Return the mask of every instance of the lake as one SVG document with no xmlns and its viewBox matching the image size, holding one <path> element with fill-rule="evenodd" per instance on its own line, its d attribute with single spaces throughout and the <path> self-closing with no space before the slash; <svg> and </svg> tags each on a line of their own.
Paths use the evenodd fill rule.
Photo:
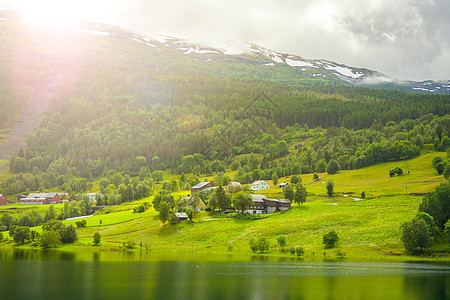
<svg viewBox="0 0 450 300">
<path fill-rule="evenodd" d="M 299 259 L 251 256 L 173 253 L 135 252 L 94 252 L 90 251 L 76 252 L 10 249 L 0 249 L 0 299 L 240 299 L 423 299 L 450 299 L 450 264 L 407 262 L 368 262 L 324 261 L 318 257 L 317 262 L 305 262 Z"/>
</svg>

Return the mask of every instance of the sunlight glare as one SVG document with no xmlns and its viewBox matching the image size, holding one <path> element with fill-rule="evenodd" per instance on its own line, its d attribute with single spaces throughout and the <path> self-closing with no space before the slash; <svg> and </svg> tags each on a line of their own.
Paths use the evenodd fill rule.
<svg viewBox="0 0 450 300">
<path fill-rule="evenodd" d="M 36 1 L 35 0 L 19 0 L 14 4 L 24 17 L 27 20 L 31 22 L 36 23 L 50 27 L 54 29 L 64 30 L 74 26 L 76 20 L 79 15 L 81 7 L 77 7 L 76 1 L 45 0 Z"/>
</svg>

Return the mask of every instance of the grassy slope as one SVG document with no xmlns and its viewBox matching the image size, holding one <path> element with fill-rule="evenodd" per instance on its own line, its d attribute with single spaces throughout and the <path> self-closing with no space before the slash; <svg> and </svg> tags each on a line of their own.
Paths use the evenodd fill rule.
<svg viewBox="0 0 450 300">
<path fill-rule="evenodd" d="M 352 259 L 380 259 L 382 253 L 391 251 L 401 253 L 403 249 L 400 239 L 400 224 L 412 218 L 415 214 L 422 197 L 406 195 L 405 184 L 408 183 L 408 193 L 430 191 L 444 180 L 441 176 L 437 176 L 430 163 L 432 158 L 443 153 L 429 153 L 418 158 L 406 161 L 382 164 L 358 170 L 346 171 L 330 176 L 323 174 L 319 182 L 311 182 L 312 175 L 301 176 L 311 195 L 303 206 L 295 205 L 290 212 L 272 214 L 260 219 L 248 220 L 215 217 L 206 212 L 198 213 L 193 222 L 184 222 L 175 226 L 171 225 L 161 226 L 155 211 L 150 210 L 140 215 L 134 215 L 129 211 L 118 214 L 95 216 L 88 219 L 88 228 L 79 230 L 80 243 L 90 243 L 94 232 L 98 230 L 102 235 L 104 245 L 119 246 L 125 241 L 130 240 L 149 244 L 153 248 L 164 249 L 202 251 L 226 251 L 229 245 L 233 245 L 233 252 L 249 252 L 248 241 L 249 237 L 264 236 L 274 245 L 277 236 L 286 234 L 288 245 L 304 247 L 308 256 L 321 255 L 324 251 L 321 243 L 322 235 L 329 230 L 333 229 L 337 231 L 341 239 L 340 248 Z M 355 201 L 349 197 L 338 196 L 331 198 L 325 196 L 321 182 L 329 177 L 336 183 L 336 192 L 359 195 L 364 189 L 369 196 L 365 200 Z M 103 225 L 122 220 L 127 214 L 138 218 L 119 225 L 97 227 L 101 218 Z M 389 179 L 388 170 L 397 166 L 402 167 L 406 175 Z M 264 192 L 274 195 L 281 193 L 280 189 L 274 188 Z M 334 254 L 332 249 L 328 254 Z"/>
<path fill-rule="evenodd" d="M 152 197 L 130 203 L 126 203 L 114 208 L 115 212 L 86 218 L 88 227 L 78 229 L 79 241 L 74 247 L 90 245 L 94 232 L 99 231 L 102 236 L 102 249 L 119 247 L 127 241 L 141 242 L 153 249 L 168 251 L 202 251 L 225 252 L 231 244 L 233 253 L 250 253 L 247 240 L 252 237 L 265 236 L 274 247 L 276 243 L 276 236 L 286 235 L 288 246 L 301 246 L 305 248 L 307 258 L 311 259 L 316 256 L 323 257 L 322 235 L 332 229 L 337 231 L 341 240 L 339 248 L 351 259 L 386 259 L 381 254 L 391 251 L 401 254 L 404 250 L 400 238 L 400 224 L 414 217 L 422 198 L 406 194 L 405 186 L 408 182 L 408 193 L 430 191 L 444 180 L 442 176 L 438 176 L 431 166 L 431 158 L 444 153 L 430 153 L 411 160 L 377 165 L 358 170 L 344 171 L 331 176 L 322 173 L 319 181 L 313 183 L 311 174 L 301 175 L 310 195 L 307 202 L 302 206 L 295 205 L 289 212 L 271 214 L 255 220 L 227 218 L 222 215 L 212 216 L 207 212 L 196 213 L 194 222 L 185 222 L 175 225 L 161 226 L 157 213 L 152 208 L 141 214 L 133 214 L 131 209 L 139 203 L 152 200 Z M 331 198 L 326 197 L 322 182 L 330 178 L 334 179 L 337 195 Z M 389 178 L 388 170 L 397 166 L 402 167 L 406 174 L 399 177 Z M 369 197 L 364 200 L 355 202 L 351 197 L 344 197 L 342 193 L 353 194 L 356 198 L 364 189 Z M 281 193 L 281 189 L 274 188 L 263 192 L 268 195 L 276 195 Z M 335 250 L 327 250 L 327 255 L 334 256 Z M 74 224 L 77 220 L 70 220 L 66 224 Z M 280 181 L 289 180 L 283 177 Z M 279 253 L 272 250 L 273 255 Z"/>
</svg>

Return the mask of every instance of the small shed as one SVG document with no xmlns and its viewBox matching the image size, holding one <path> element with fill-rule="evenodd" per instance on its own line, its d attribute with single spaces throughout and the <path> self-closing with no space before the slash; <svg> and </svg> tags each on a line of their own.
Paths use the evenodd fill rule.
<svg viewBox="0 0 450 300">
<path fill-rule="evenodd" d="M 178 213 L 175 213 L 175 215 L 179 221 L 187 220 L 188 219 L 188 215 L 186 213 L 182 212 Z"/>
</svg>

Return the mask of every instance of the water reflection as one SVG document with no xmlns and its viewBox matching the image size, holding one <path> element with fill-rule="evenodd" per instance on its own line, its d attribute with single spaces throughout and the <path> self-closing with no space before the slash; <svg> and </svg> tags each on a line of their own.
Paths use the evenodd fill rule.
<svg viewBox="0 0 450 300">
<path fill-rule="evenodd" d="M 58 251 L 50 251 L 11 249 L 2 249 L 0 253 L 0 299 L 7 299 L 144 299 L 336 299 L 449 299 L 450 275 L 450 266 L 446 264 L 326 262 L 306 262 L 293 258 L 284 258 L 276 262 L 267 257 L 257 256 L 236 257 L 227 255 L 207 258 L 203 255 L 172 253 L 123 252 L 117 253 L 88 251 L 77 253 Z"/>
</svg>

